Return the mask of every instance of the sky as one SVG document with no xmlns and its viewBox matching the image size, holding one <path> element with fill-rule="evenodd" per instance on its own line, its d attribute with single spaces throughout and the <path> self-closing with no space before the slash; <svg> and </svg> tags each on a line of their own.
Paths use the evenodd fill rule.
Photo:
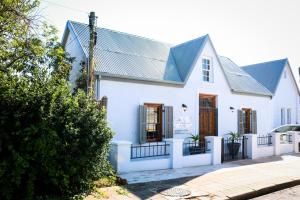
<svg viewBox="0 0 300 200">
<path fill-rule="evenodd" d="M 241 66 L 278 59 L 288 58 L 297 81 L 299 82 L 298 67 L 300 67 L 300 0 L 41 0 L 40 13 L 47 21 L 58 29 L 60 38 L 62 36 L 67 20 L 71 20 L 86 23 L 88 23 L 88 12 L 95 11 L 98 17 L 97 26 L 133 34 L 172 44 L 178 44 L 204 35 L 209 34 L 216 50 L 219 55 L 228 57 Z"/>
</svg>

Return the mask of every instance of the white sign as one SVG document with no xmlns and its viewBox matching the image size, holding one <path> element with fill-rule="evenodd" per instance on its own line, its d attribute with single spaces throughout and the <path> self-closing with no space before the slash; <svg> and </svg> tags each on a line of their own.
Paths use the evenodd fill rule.
<svg viewBox="0 0 300 200">
<path fill-rule="evenodd" d="M 191 121 L 190 117 L 186 116 L 184 117 L 178 117 L 180 118 L 176 119 L 174 129 L 175 129 L 175 133 L 182 134 L 191 133 L 192 124 Z"/>
</svg>

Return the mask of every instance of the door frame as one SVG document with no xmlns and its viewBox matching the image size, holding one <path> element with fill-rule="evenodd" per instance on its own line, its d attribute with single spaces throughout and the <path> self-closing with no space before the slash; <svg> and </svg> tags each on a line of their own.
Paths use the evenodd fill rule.
<svg viewBox="0 0 300 200">
<path fill-rule="evenodd" d="M 198 135 L 201 136 L 200 134 L 201 128 L 201 122 L 200 109 L 201 111 L 200 103 L 201 97 L 206 97 L 213 98 L 213 104 L 212 108 L 214 109 L 214 112 L 217 108 L 217 97 L 219 96 L 212 94 L 199 93 L 198 102 L 198 118 L 199 116 L 198 121 L 198 126 L 199 132 L 198 130 Z M 214 116 L 214 124 L 215 128 L 214 129 L 214 134 L 211 136 L 217 136 L 218 134 L 217 128 L 219 127 L 215 127 L 218 126 L 218 117 L 219 116 Z M 218 113 L 216 114 L 218 115 Z"/>
</svg>

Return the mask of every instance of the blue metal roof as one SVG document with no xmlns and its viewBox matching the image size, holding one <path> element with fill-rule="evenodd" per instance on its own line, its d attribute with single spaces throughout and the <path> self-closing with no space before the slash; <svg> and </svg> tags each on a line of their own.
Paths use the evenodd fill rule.
<svg viewBox="0 0 300 200">
<path fill-rule="evenodd" d="M 102 28 L 97 28 L 97 36 L 98 40 L 95 49 L 95 72 L 103 75 L 154 81 L 182 84 L 185 82 L 200 51 L 203 47 L 208 35 L 174 46 L 146 38 L 129 34 Z M 68 21 L 67 25 L 73 30 L 77 36 L 79 41 L 85 52 L 88 52 L 89 44 L 89 28 L 87 24 L 77 23 L 79 22 Z"/>
<path fill-rule="evenodd" d="M 257 80 L 259 82 L 263 85 L 270 91 L 274 94 L 276 90 L 278 84 L 282 73 L 284 68 L 288 61 L 288 59 L 282 59 L 278 60 L 272 61 L 267 62 L 250 65 L 244 66 L 241 68 L 244 70 Z"/>
<path fill-rule="evenodd" d="M 254 78 L 243 70 L 231 60 L 228 58 L 221 56 L 219 56 L 220 61 L 224 70 L 225 75 L 232 90 L 236 92 L 254 94 L 270 96 L 272 96 L 272 93 L 266 88 L 261 84 L 257 82 Z"/>
<path fill-rule="evenodd" d="M 123 78 L 139 80 L 160 82 L 174 84 L 185 84 L 193 68 L 195 62 L 205 46 L 206 42 L 210 40 L 208 35 L 203 36 L 177 45 L 171 45 L 146 38 L 103 28 L 97 28 L 97 43 L 95 49 L 95 73 L 103 76 Z M 237 65 L 227 58 L 223 57 L 220 61 L 225 73 L 227 79 L 232 90 L 238 92 L 243 92 L 251 94 L 270 95 L 270 92 L 237 66 Z M 87 24 L 70 21 L 68 20 L 67 27 L 74 32 L 86 55 L 89 50 L 89 28 Z"/>
</svg>

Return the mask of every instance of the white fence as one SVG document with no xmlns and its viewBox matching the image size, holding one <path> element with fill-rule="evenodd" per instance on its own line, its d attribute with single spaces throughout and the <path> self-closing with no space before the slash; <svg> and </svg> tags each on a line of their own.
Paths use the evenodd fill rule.
<svg viewBox="0 0 300 200">
<path fill-rule="evenodd" d="M 110 161 L 118 173 L 123 173 L 137 171 L 152 170 L 187 167 L 205 165 L 210 165 L 221 164 L 221 159 L 222 137 L 209 136 L 205 138 L 208 151 L 193 155 L 183 155 L 183 139 L 167 139 L 160 143 L 154 144 L 148 144 L 142 145 L 142 148 L 137 149 L 131 142 L 125 141 L 116 141 L 111 143 Z M 299 133 L 293 132 L 289 132 L 290 136 L 286 143 L 284 142 L 280 133 L 272 133 L 265 145 L 260 143 L 260 141 L 258 146 L 258 136 L 254 134 L 244 134 L 247 139 L 247 157 L 251 159 L 268 156 L 285 154 L 294 152 L 299 153 L 300 143 L 300 137 Z"/>
<path fill-rule="evenodd" d="M 183 155 L 183 139 L 167 139 L 163 142 L 166 142 L 167 146 L 163 146 L 164 143 L 159 143 L 151 145 L 147 144 L 140 146 L 139 150 L 137 150 L 136 145 L 132 145 L 132 143 L 125 141 L 118 141 L 112 142 L 111 148 L 110 159 L 112 164 L 118 173 L 122 173 L 135 171 L 154 170 L 161 169 L 178 168 L 196 166 L 202 165 L 221 164 L 221 137 L 209 136 L 205 138 L 208 142 L 210 151 L 198 154 L 192 155 Z M 149 155 L 149 149 L 153 153 Z M 166 151 L 162 150 L 166 148 Z"/>
<path fill-rule="evenodd" d="M 266 145 L 261 145 L 260 141 L 257 143 L 258 136 L 260 139 L 260 136 L 254 135 L 247 135 L 247 137 L 251 138 L 252 142 L 251 149 L 252 155 L 251 153 L 251 158 L 253 159 L 261 157 L 264 157 L 276 155 L 280 155 L 288 153 L 294 153 L 292 152 L 299 153 L 300 137 L 299 133 L 295 132 L 288 132 L 287 134 L 277 133 L 271 133 L 271 142 L 264 144 Z"/>
</svg>

